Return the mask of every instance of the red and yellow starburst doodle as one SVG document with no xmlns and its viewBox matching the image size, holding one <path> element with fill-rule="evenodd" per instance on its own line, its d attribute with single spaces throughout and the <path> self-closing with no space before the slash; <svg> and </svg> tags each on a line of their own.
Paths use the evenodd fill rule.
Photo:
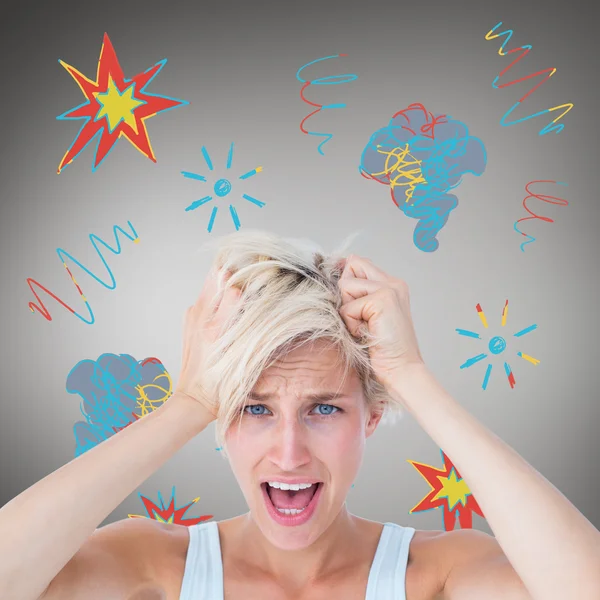
<svg viewBox="0 0 600 600">
<path fill-rule="evenodd" d="M 175 508 L 175 489 L 173 488 L 169 505 L 166 507 L 159 491 L 159 497 L 160 507 L 147 498 L 139 494 L 148 516 L 129 514 L 128 518 L 149 518 L 161 522 L 189 526 L 195 525 L 206 520 L 211 519 L 214 515 L 206 515 L 185 519 L 183 518 L 188 509 L 200 499 L 196 497 L 191 503 L 179 508 Z"/>
<path fill-rule="evenodd" d="M 437 508 L 443 508 L 443 523 L 445 531 L 455 530 L 457 512 L 461 529 L 472 528 L 472 512 L 484 517 L 482 512 L 466 483 L 462 478 L 447 455 L 441 450 L 442 459 L 444 464 L 442 470 L 429 465 L 408 460 L 428 483 L 432 490 L 415 506 L 409 512 L 410 514 Z"/>
<path fill-rule="evenodd" d="M 58 120 L 86 120 L 58 167 L 58 174 L 78 156 L 94 137 L 99 136 L 92 169 L 94 172 L 106 157 L 120 137 L 124 136 L 143 154 L 156 163 L 145 124 L 146 120 L 164 111 L 189 104 L 185 101 L 150 93 L 144 90 L 168 61 L 163 59 L 145 71 L 130 79 L 125 78 L 108 35 L 105 33 L 98 64 L 96 81 L 92 81 L 73 67 L 59 59 L 59 63 L 69 72 L 80 88 L 86 99 L 84 103 L 58 116 Z"/>
</svg>

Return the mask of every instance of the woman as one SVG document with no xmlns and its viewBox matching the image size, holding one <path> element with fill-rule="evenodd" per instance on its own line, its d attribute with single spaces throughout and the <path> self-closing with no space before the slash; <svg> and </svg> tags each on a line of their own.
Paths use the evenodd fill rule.
<svg viewBox="0 0 600 600">
<path fill-rule="evenodd" d="M 186 313 L 181 373 L 172 397 L 160 408 L 28 488 L 0 510 L 0 596 L 4 599 L 173 599 L 188 600 L 259 599 L 428 600 L 436 598 L 467 600 L 473 599 L 598 600 L 600 596 L 600 534 L 566 498 L 510 448 L 477 421 L 446 392 L 423 363 L 413 328 L 407 283 L 383 272 L 367 259 L 354 255 L 325 257 L 272 235 L 237 233 L 224 239 L 198 301 Z M 468 483 L 495 536 L 474 530 L 426 531 L 363 519 L 347 511 L 345 500 L 362 460 L 365 443 L 383 417 L 397 409 L 409 412 L 449 456 Z M 218 436 L 249 507 L 249 513 L 223 521 L 203 523 L 189 528 L 133 518 L 95 529 L 129 494 L 215 418 Z M 507 503 L 503 492 L 510 488 L 520 502 Z"/>
</svg>

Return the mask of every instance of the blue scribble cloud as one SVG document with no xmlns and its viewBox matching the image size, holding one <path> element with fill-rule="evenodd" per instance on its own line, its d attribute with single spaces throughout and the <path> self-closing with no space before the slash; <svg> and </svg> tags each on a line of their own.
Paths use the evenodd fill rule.
<svg viewBox="0 0 600 600">
<path fill-rule="evenodd" d="M 420 104 L 414 104 L 395 114 L 387 125 L 374 133 L 364 149 L 361 158 L 360 171 L 365 176 L 390 186 L 395 204 L 408 216 L 418 220 L 413 237 L 415 245 L 422 251 L 431 252 L 437 250 L 439 243 L 436 237 L 447 222 L 449 214 L 458 204 L 458 198 L 449 192 L 460 184 L 463 175 L 469 173 L 479 176 L 484 172 L 486 164 L 486 150 L 481 140 L 470 135 L 465 124 L 446 115 L 433 115 Z"/>
<path fill-rule="evenodd" d="M 78 362 L 68 374 L 66 384 L 67 392 L 80 395 L 82 399 L 80 408 L 85 420 L 76 422 L 74 426 L 74 433 L 76 444 L 75 456 L 82 454 L 149 412 L 159 407 L 171 395 L 171 379 L 163 364 L 157 358 L 147 358 L 139 362 L 132 355 L 104 353 L 96 361 L 87 359 Z"/>
</svg>

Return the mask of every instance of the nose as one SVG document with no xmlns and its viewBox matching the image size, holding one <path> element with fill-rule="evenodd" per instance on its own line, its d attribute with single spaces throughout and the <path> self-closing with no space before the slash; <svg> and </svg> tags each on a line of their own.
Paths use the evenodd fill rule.
<svg viewBox="0 0 600 600">
<path fill-rule="evenodd" d="M 274 464 L 283 472 L 292 472 L 310 463 L 311 457 L 308 436 L 305 428 L 296 416 L 282 416 L 276 426 L 271 433 L 271 438 L 269 446 L 268 458 Z"/>
</svg>

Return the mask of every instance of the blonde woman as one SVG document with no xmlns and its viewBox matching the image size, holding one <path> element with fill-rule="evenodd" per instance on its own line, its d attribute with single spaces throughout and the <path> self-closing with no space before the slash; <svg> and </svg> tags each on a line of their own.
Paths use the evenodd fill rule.
<svg viewBox="0 0 600 600">
<path fill-rule="evenodd" d="M 554 487 L 446 392 L 423 362 L 412 323 L 407 285 L 360 256 L 328 256 L 270 234 L 251 232 L 224 237 L 198 301 L 186 313 L 181 371 L 174 394 L 163 406 L 31 486 L 0 510 L 0 598 L 7 600 L 123 599 L 206 600 L 431 600 L 437 598 L 456 600 L 598 600 L 600 596 L 600 532 Z M 405 525 L 366 520 L 346 510 L 346 496 L 360 467 L 366 441 L 383 418 L 399 410 L 409 413 L 450 457 L 476 497 L 495 536 L 474 530 L 418 531 Z M 141 519 L 123 520 L 98 529 L 98 525 L 136 488 L 215 418 L 217 434 L 250 511 L 223 521 L 202 523 L 190 528 Z M 385 480 L 394 477 L 394 461 L 382 466 L 379 493 L 385 493 Z M 509 488 L 520 501 L 509 505 L 503 493 Z"/>
</svg>

